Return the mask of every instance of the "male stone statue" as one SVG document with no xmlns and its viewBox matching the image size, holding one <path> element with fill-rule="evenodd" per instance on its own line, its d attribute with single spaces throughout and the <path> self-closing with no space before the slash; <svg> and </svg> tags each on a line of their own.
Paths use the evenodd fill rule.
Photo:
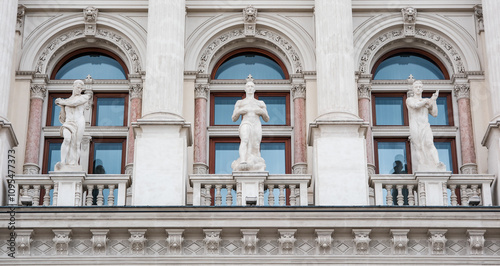
<svg viewBox="0 0 500 266">
<path fill-rule="evenodd" d="M 232 117 L 232 121 L 237 121 L 241 114 L 242 120 L 239 129 L 239 136 L 241 140 L 239 148 L 239 158 L 231 164 L 233 171 L 265 171 L 265 162 L 260 153 L 260 145 L 262 138 L 262 128 L 260 120 L 261 115 L 263 119 L 266 123 L 269 119 L 265 103 L 254 98 L 255 88 L 252 76 L 249 75 L 245 86 L 246 98 L 236 101 L 235 108 Z"/>
<path fill-rule="evenodd" d="M 86 103 L 88 103 L 90 99 L 90 95 L 82 94 L 82 90 L 84 89 L 84 82 L 80 80 L 76 80 L 73 85 L 73 94 L 67 99 L 58 98 L 54 102 L 61 107 L 59 119 L 62 124 L 60 131 L 61 136 L 64 138 L 61 148 L 61 161 L 55 165 L 55 171 L 81 171 L 83 170 L 79 163 L 81 148 L 81 143 L 85 127 L 84 109 Z"/>
<path fill-rule="evenodd" d="M 406 103 L 409 115 L 410 131 L 410 138 L 412 146 L 412 155 L 415 172 L 425 172 L 446 171 L 446 167 L 443 163 L 439 161 L 437 149 L 435 147 L 433 141 L 433 134 L 428 119 L 428 113 L 435 117 L 438 111 L 436 100 L 439 94 L 439 90 L 434 93 L 431 98 L 422 98 L 423 85 L 421 81 L 415 81 L 413 84 L 413 88 L 414 96 L 407 98 Z"/>
</svg>

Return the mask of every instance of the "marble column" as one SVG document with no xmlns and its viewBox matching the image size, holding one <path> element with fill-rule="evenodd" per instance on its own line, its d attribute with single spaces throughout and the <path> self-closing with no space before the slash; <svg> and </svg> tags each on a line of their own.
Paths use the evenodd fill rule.
<svg viewBox="0 0 500 266">
<path fill-rule="evenodd" d="M 136 122 L 141 117 L 142 105 L 142 97 L 143 85 L 138 83 L 131 85 L 129 89 L 130 107 L 130 123 Z M 135 145 L 134 132 L 133 127 L 130 126 L 128 135 L 127 144 L 127 161 L 125 169 L 125 174 L 132 174 L 133 169 L 134 157 L 134 149 Z"/>
<path fill-rule="evenodd" d="M 500 16 L 497 14 L 500 9 L 500 1 L 496 0 L 483 0 L 483 13 L 484 29 L 486 52 L 485 58 L 487 58 L 487 70 L 486 74 L 488 81 L 490 96 L 490 102 L 492 111 L 489 126 L 483 140 L 482 144 L 488 148 L 488 173 L 499 176 L 500 172 L 500 85 L 500 31 L 497 30 L 500 28 Z M 498 180 L 493 183 L 493 200 L 495 205 L 500 204 L 500 183 Z"/>
<path fill-rule="evenodd" d="M 460 168 L 460 172 L 463 174 L 477 174 L 476 154 L 475 151 L 473 131 L 472 122 L 471 110 L 470 105 L 470 88 L 469 84 L 456 84 L 454 88 L 455 95 L 458 103 L 459 123 L 460 138 L 461 148 L 462 162 L 463 164 Z"/>
<path fill-rule="evenodd" d="M 15 40 L 16 20 L 18 5 L 17 7 L 18 0 L 4 0 L 2 3 L 2 7 L 0 10 L 0 37 L 0 62 L 2 62 L 0 69 L 0 156 L 0 205 L 5 205 L 5 199 L 6 185 L 5 178 L 9 173 L 8 162 L 9 156 L 13 153 L 8 151 L 18 144 L 11 122 L 7 119 L 9 106 L 9 97 L 12 84 L 11 85 L 13 74 L 13 62 L 15 49 L 14 46 Z"/>
<path fill-rule="evenodd" d="M 207 105 L 209 90 L 209 84 L 196 84 L 195 89 L 195 114 L 194 137 L 194 155 L 193 174 L 208 174 L 207 143 Z"/>
<path fill-rule="evenodd" d="M 293 174 L 307 174 L 307 154 L 306 131 L 306 108 L 305 104 L 306 96 L 306 85 L 302 83 L 292 85 L 292 94 L 294 105 L 294 164 L 292 168 Z"/>
<path fill-rule="evenodd" d="M 358 117 L 358 94 L 355 82 L 355 72 L 353 54 L 353 29 L 351 0 L 315 0 L 315 19 L 317 71 L 317 93 L 318 115 L 314 122 L 310 124 L 310 143 L 313 147 L 313 173 L 315 180 L 315 204 L 324 206 L 339 205 L 369 205 L 368 177 L 365 134 L 368 124 Z"/>
<path fill-rule="evenodd" d="M 43 103 L 46 96 L 46 84 L 31 84 L 31 90 L 30 107 L 28 125 L 28 131 L 26 143 L 25 158 L 23 169 L 23 174 L 39 174 L 40 172 L 39 160 L 40 148 L 40 144 L 42 124 L 42 115 Z"/>
<path fill-rule="evenodd" d="M 358 84 L 358 102 L 359 114 L 362 119 L 370 124 L 371 124 L 371 84 Z M 367 165 L 369 174 L 375 174 L 374 150 L 373 149 L 373 140 L 371 127 L 369 126 L 366 132 L 366 143 L 367 161 Z"/>
<path fill-rule="evenodd" d="M 149 0 L 148 13 L 147 59 L 146 74 L 142 98 L 142 117 L 132 124 L 135 138 L 132 195 L 132 204 L 138 206 L 181 206 L 186 204 L 187 172 L 188 157 L 187 152 L 187 146 L 191 145 L 191 133 L 190 124 L 186 123 L 182 115 L 183 98 L 184 68 L 185 0 Z"/>
</svg>

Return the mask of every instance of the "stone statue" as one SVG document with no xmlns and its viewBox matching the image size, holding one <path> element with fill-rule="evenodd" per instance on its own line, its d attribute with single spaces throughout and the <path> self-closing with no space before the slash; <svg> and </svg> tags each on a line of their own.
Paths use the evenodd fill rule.
<svg viewBox="0 0 500 266">
<path fill-rule="evenodd" d="M 269 119 L 265 103 L 254 98 L 255 88 L 252 76 L 249 75 L 245 86 L 246 98 L 236 101 L 235 108 L 232 117 L 232 121 L 237 121 L 241 114 L 242 120 L 239 129 L 240 144 L 239 149 L 239 158 L 231 164 L 233 171 L 265 171 L 265 162 L 260 153 L 260 145 L 262 138 L 262 126 L 260 120 L 261 115 L 263 119 L 266 123 Z"/>
<path fill-rule="evenodd" d="M 67 99 L 58 98 L 54 102 L 61 107 L 59 119 L 62 124 L 60 131 L 61 136 L 64 138 L 61 148 L 61 161 L 55 165 L 55 171 L 84 171 L 79 163 L 81 148 L 81 144 L 85 127 L 85 122 L 84 113 L 85 105 L 90 101 L 90 95 L 82 94 L 82 90 L 84 89 L 84 82 L 80 80 L 76 80 L 73 85 L 73 94 Z"/>
<path fill-rule="evenodd" d="M 431 98 L 422 98 L 423 85 L 421 81 L 415 81 L 413 84 L 413 88 L 414 96 L 407 98 L 406 103 L 409 115 L 410 137 L 412 148 L 412 161 L 415 172 L 425 172 L 446 171 L 446 167 L 443 163 L 439 161 L 438 153 L 433 141 L 433 134 L 428 119 L 428 113 L 435 117 L 438 112 L 436 100 L 439 94 L 439 90 L 434 93 Z"/>
</svg>

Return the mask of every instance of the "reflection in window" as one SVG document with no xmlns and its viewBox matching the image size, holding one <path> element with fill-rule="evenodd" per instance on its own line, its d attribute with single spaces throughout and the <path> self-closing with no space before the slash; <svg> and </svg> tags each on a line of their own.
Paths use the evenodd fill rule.
<svg viewBox="0 0 500 266">
<path fill-rule="evenodd" d="M 237 101 L 243 99 L 240 97 L 220 97 L 216 96 L 214 99 L 214 125 L 239 125 L 241 121 L 241 117 L 235 122 L 233 122 L 231 117 L 234 109 L 234 107 Z"/>
<path fill-rule="evenodd" d="M 261 121 L 262 125 L 286 125 L 287 121 L 286 120 L 286 96 L 261 96 L 257 99 L 264 101 L 270 118 L 269 122 L 265 122 L 261 116 Z"/>
<path fill-rule="evenodd" d="M 124 126 L 125 102 L 125 98 L 121 97 L 122 98 L 116 98 L 98 97 L 96 104 L 96 119 L 95 126 Z"/>
<path fill-rule="evenodd" d="M 111 143 L 113 142 L 95 142 L 94 144 L 93 162 L 92 166 L 93 174 L 121 174 L 122 170 L 122 161 L 123 143 L 121 142 Z"/>
<path fill-rule="evenodd" d="M 445 79 L 445 76 L 438 66 L 430 59 L 422 55 L 407 53 L 399 53 L 384 60 L 376 69 L 374 75 L 374 80 L 406 80 L 410 75 L 413 75 L 414 79 L 419 80 L 423 79 L 428 80 Z"/>
<path fill-rule="evenodd" d="M 85 54 L 72 59 L 67 62 L 60 68 L 55 76 L 55 79 L 85 79 L 90 74 L 93 79 L 126 79 L 126 75 L 125 71 L 118 61 L 106 55 L 98 53 L 93 53 L 89 54 Z"/>
<path fill-rule="evenodd" d="M 238 54 L 230 58 L 220 65 L 215 75 L 215 79 L 246 79 L 250 73 L 255 79 L 285 79 L 285 75 L 280 65 L 269 57 L 256 53 L 246 53 L 242 54 Z"/>
<path fill-rule="evenodd" d="M 376 125 L 404 125 L 403 100 L 403 96 L 399 97 L 375 97 L 375 115 Z"/>
<path fill-rule="evenodd" d="M 453 163 L 452 150 L 451 142 L 434 142 L 434 144 L 438 152 L 439 160 L 446 165 L 446 171 L 454 171 L 453 167 Z"/>
<path fill-rule="evenodd" d="M 379 174 L 407 174 L 408 172 L 406 145 L 406 142 L 384 142 L 380 141 L 377 142 L 378 154 L 378 166 Z"/>
<path fill-rule="evenodd" d="M 54 96 L 52 99 L 52 105 L 51 122 L 51 126 L 60 126 L 62 125 L 59 120 L 59 115 L 61 110 L 60 106 L 55 104 L 55 102 L 56 98 Z"/>
<path fill-rule="evenodd" d="M 215 174 L 231 174 L 232 170 L 231 165 L 233 161 L 238 159 L 239 155 L 239 143 L 228 143 L 217 142 L 215 145 Z"/>
<path fill-rule="evenodd" d="M 53 171 L 54 171 L 54 168 L 55 164 L 61 160 L 61 151 L 60 153 L 61 147 L 61 143 L 48 142 L 48 172 Z"/>
<path fill-rule="evenodd" d="M 448 116 L 448 110 L 447 97 L 438 97 L 436 100 L 437 105 L 438 109 L 438 115 L 437 117 L 433 117 L 433 116 L 429 114 L 429 121 L 430 125 L 449 125 Z"/>
</svg>

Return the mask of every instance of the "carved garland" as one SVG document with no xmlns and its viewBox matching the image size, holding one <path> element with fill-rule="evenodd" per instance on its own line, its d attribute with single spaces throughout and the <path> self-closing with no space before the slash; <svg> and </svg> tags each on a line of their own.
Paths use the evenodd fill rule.
<svg viewBox="0 0 500 266">
<path fill-rule="evenodd" d="M 420 28 L 417 28 L 415 36 L 416 40 L 430 42 L 436 46 L 437 50 L 443 54 L 449 63 L 455 66 L 457 73 L 465 73 L 465 66 L 461 56 L 455 47 L 454 47 L 444 38 L 438 34 L 432 31 Z M 359 71 L 362 73 L 369 73 L 370 70 L 368 62 L 372 60 L 377 51 L 389 42 L 405 38 L 405 37 L 401 29 L 394 29 L 379 35 L 376 39 L 369 44 L 361 57 L 359 64 Z"/>
<path fill-rule="evenodd" d="M 44 73 L 47 67 L 48 61 L 56 52 L 59 48 L 63 47 L 72 41 L 86 37 L 83 30 L 78 29 L 74 29 L 66 32 L 56 37 L 47 45 L 40 51 L 42 51 L 37 57 L 37 61 L 35 69 L 35 73 Z M 126 40 L 123 36 L 113 31 L 106 29 L 98 29 L 96 35 L 97 38 L 108 41 L 114 44 L 123 49 L 124 52 L 128 55 L 131 60 L 134 73 L 140 73 L 142 69 L 140 60 L 138 55 L 136 51 L 130 42 Z"/>
<path fill-rule="evenodd" d="M 204 50 L 199 59 L 198 68 L 198 73 L 206 73 L 210 60 L 219 48 L 231 41 L 239 39 L 245 38 L 244 29 L 236 29 L 224 33 L 219 36 L 212 41 L 210 43 Z M 296 73 L 302 73 L 302 63 L 296 49 L 289 40 L 278 34 L 269 30 L 257 29 L 256 32 L 255 37 L 267 40 L 274 44 L 279 50 L 284 52 L 291 60 L 293 64 L 296 69 Z"/>
</svg>

